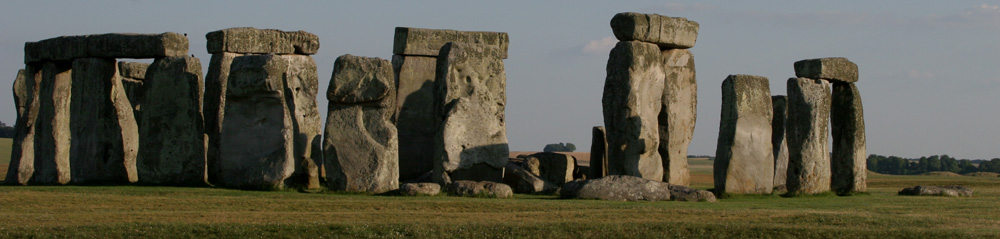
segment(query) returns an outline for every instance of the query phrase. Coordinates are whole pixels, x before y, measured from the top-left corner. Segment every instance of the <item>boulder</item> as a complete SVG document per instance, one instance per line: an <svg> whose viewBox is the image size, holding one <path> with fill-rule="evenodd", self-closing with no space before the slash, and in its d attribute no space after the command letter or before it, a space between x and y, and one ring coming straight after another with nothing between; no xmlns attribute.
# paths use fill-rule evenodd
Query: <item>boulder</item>
<svg viewBox="0 0 1000 239"><path fill-rule="evenodd" d="M35 124L34 161L34 175L32 181L39 184L65 184L71 181L70 163L69 161L71 140L70 123L70 105L72 85L72 64L67 62L50 62L43 63L40 83L38 91L38 105L39 109Z"/></svg>
<svg viewBox="0 0 1000 239"><path fill-rule="evenodd" d="M289 178L295 170L294 141L294 130L291 112L286 101L285 82L291 65L287 58L276 55L253 55L238 57L233 60L227 85L225 115L220 133L217 182L212 182L223 187L257 189L275 189L285 187L284 181Z"/></svg>
<svg viewBox="0 0 1000 239"><path fill-rule="evenodd" d="M787 86L788 95L787 104L786 138L789 152L788 173L786 184L789 194L814 194L830 191L831 177L830 147L828 141L828 123L830 116L831 89L829 83L823 80L804 78L789 78Z"/></svg>
<svg viewBox="0 0 1000 239"><path fill-rule="evenodd" d="M576 161L574 157L566 154L546 152L534 154L525 159L525 169L543 179L556 185L561 185L567 182L574 180L573 174L576 167Z"/></svg>
<svg viewBox="0 0 1000 239"><path fill-rule="evenodd" d="M835 192L843 194L854 192L863 192L867 190L866 180L867 176L867 161L865 127L861 97L855 84L851 83L834 83L832 87L832 96L830 117L831 121L833 146L831 161L831 187Z"/></svg>
<svg viewBox="0 0 1000 239"><path fill-rule="evenodd" d="M392 61L395 77L395 84L398 88L395 120L399 133L400 176L401 180L417 178L428 171L433 170L434 160L434 152L429 149L434 147L435 138L440 128L441 118L436 111L439 106L435 98L435 74L437 61L436 57L394 55Z"/></svg>
<svg viewBox="0 0 1000 239"><path fill-rule="evenodd" d="M395 32L393 50L393 54L398 55L438 56L442 47L448 42L471 44L479 44L492 46L498 48L497 56L506 60L509 41L508 33L502 32L461 31L442 29L429 29L402 27L396 27Z"/></svg>
<svg viewBox="0 0 1000 239"><path fill-rule="evenodd" d="M437 62L436 89L442 120L441 127L435 141L434 181L442 185L457 180L469 180L498 182L502 180L502 170L508 160L509 150L507 139L504 113L506 101L506 81L504 67L497 48L485 45L457 43L448 43L441 48L441 53Z"/></svg>
<svg viewBox="0 0 1000 239"><path fill-rule="evenodd" d="M905 188L898 192L898 195L923 196L946 196L957 197L961 196L966 197L971 197L973 193L973 190L967 187L957 185L943 186L927 186L920 185L910 188Z"/></svg>
<svg viewBox="0 0 1000 239"><path fill-rule="evenodd" d="M716 193L739 194L770 194L773 188L774 164L771 141L772 107L770 90L767 78L759 76L745 75L730 75L724 81L722 87L722 109L716 155L714 162L714 178Z"/></svg>
<svg viewBox="0 0 1000 239"><path fill-rule="evenodd" d="M605 128L607 129L608 155L608 175L630 175L658 181L663 180L663 166L658 149L659 145L658 118L662 102L665 75L661 52L655 44L632 41L619 42L611 51L607 65L607 75L604 87L602 103Z"/></svg>
<svg viewBox="0 0 1000 239"><path fill-rule="evenodd" d="M705 202L716 202L716 197L712 192L705 190L700 190L694 189L686 186L678 185L674 185L672 184L669 186L671 198L674 201L682 201Z"/></svg>
<svg viewBox="0 0 1000 239"><path fill-rule="evenodd" d="M214 54L223 52L249 54L290 54L309 55L316 54L320 46L319 37L313 34L303 31L290 32L273 29L259 29L247 27L236 27L210 32L206 34L208 52Z"/></svg>
<svg viewBox="0 0 1000 239"><path fill-rule="evenodd" d="M513 188L514 192L528 194L544 193L546 194L555 192L558 188L557 185L542 179L536 174L534 174L523 168L513 163L508 163L505 167L503 182Z"/></svg>
<svg viewBox="0 0 1000 239"><path fill-rule="evenodd" d="M842 83L853 83L858 81L858 69L857 65L846 58L838 57L832 57L830 58L822 58L801 60L794 63L794 68L796 76L801 78L820 79Z"/></svg>
<svg viewBox="0 0 1000 239"><path fill-rule="evenodd" d="M215 183L219 181L218 177L219 173L219 138L225 113L227 85L232 63L236 57L244 56L245 54L223 52L219 53L213 54L210 60L209 68L205 78L203 110L206 134L208 142L208 146L206 150L206 158L209 177L210 182Z"/></svg>
<svg viewBox="0 0 1000 239"><path fill-rule="evenodd" d="M664 71L666 75L661 108L658 116L659 132L660 141L658 150L661 157L664 170L663 181L676 185L689 185L690 179L687 156L688 148L693 136L695 126L697 109L697 84L695 76L695 63L694 58L690 51L682 49L663 50Z"/></svg>
<svg viewBox="0 0 1000 239"><path fill-rule="evenodd" d="M510 186L500 183L486 181L476 182L478 181L458 180L449 184L449 194L456 196L481 196L497 198L509 198L513 196L513 192Z"/></svg>
<svg viewBox="0 0 1000 239"><path fill-rule="evenodd" d="M433 183L405 183L400 186L399 191L401 195L412 196L424 195L429 196L433 196L437 195L441 192L441 188L439 184Z"/></svg>
<svg viewBox="0 0 1000 239"><path fill-rule="evenodd" d="M63 36L35 42L25 42L25 63L33 63L47 61L68 61L73 59L90 57L99 58L153 58L186 56L188 52L188 39L183 34L168 32L160 34L144 34L114 33L93 35Z"/></svg>
<svg viewBox="0 0 1000 239"><path fill-rule="evenodd" d="M607 166L608 162L608 146L606 138L606 132L604 126L594 126L592 130L592 141L590 155L590 173L588 178L600 178L608 175L608 170Z"/></svg>
<svg viewBox="0 0 1000 239"><path fill-rule="evenodd" d="M774 161L774 186L785 185L787 175L788 163L788 149L785 134L785 123L787 115L787 97L783 95L771 96L773 113L772 124L772 141Z"/></svg>
<svg viewBox="0 0 1000 239"><path fill-rule="evenodd" d="M139 149L137 159L138 181L144 184L202 186L206 185L206 173L204 125L201 111L203 78L200 61L193 56L157 58L148 68L144 83L146 95L142 103L143 108L141 124L139 126Z"/></svg>
<svg viewBox="0 0 1000 239"><path fill-rule="evenodd" d="M117 62L109 58L80 58L73 61L71 98L70 105L70 129L71 133L70 162L72 182L76 184L96 183L101 184L130 183L137 181L136 158L138 151L138 130L131 105L118 75Z"/></svg>
<svg viewBox="0 0 1000 239"><path fill-rule="evenodd" d="M666 201L671 199L671 193L670 184L662 182L626 175L611 175L597 179L583 180L573 181L566 184L560 189L560 198L587 199L595 199L617 201Z"/></svg>
<svg viewBox="0 0 1000 239"><path fill-rule="evenodd" d="M23 185L27 185L31 178L34 171L34 156L35 123L38 113L38 100L37 102L38 85L40 78L40 68L29 65L25 69L19 70L18 74L13 84L13 93L17 114L14 129L15 129L11 151L11 155L6 176L4 180L5 184Z"/></svg>
<svg viewBox="0 0 1000 239"><path fill-rule="evenodd" d="M335 190L379 193L397 189L399 185L398 141L396 128L391 119L395 109L395 90L391 65L389 61L377 58L345 55L338 57L334 65L333 75L326 94L329 101L329 108L323 144L328 188Z"/></svg>
<svg viewBox="0 0 1000 239"><path fill-rule="evenodd" d="M690 21L685 18L670 17L654 14L646 14L630 12L623 12L615 15L611 21L611 27L617 39L621 41L641 41L656 44L662 48L667 49L684 49L693 47L697 39L699 24L693 21Z"/></svg>

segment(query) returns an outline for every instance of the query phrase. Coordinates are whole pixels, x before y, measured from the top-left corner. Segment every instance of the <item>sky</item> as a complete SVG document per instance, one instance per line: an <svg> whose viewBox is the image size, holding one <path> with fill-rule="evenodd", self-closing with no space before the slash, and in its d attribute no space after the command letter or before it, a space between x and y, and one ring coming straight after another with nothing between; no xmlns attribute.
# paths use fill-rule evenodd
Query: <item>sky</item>
<svg viewBox="0 0 1000 239"><path fill-rule="evenodd" d="M210 56L205 49L205 33L232 27L274 28L289 31L303 30L320 36L321 47L314 57L318 65L321 95L326 91L336 57L345 54L391 59L394 28L398 26L425 28L508 32L510 37L509 58L505 60L507 83L507 132L512 151L539 151L548 143L571 142L581 151L589 151L592 127L603 125L601 101L609 51L616 42L608 22L618 12L653 13L697 21L701 25L696 46L690 49L695 56L698 87L697 123L688 154L715 155L721 107L721 83L729 74L748 74L769 77L771 95L785 95L786 79L794 76L793 63L798 60L825 57L846 57L859 65L860 79L857 85L863 98L868 153L912 157L941 154L972 159L1000 157L1000 106L1000 1L916 1L912 0L776 1L539 1L207 1L0 1L0 84L9 87L23 64L23 43L60 36L108 33L188 33L191 54L201 59L205 73ZM0 97L0 121L12 126L16 114L12 96ZM326 99L319 101L321 111L326 112Z"/></svg>

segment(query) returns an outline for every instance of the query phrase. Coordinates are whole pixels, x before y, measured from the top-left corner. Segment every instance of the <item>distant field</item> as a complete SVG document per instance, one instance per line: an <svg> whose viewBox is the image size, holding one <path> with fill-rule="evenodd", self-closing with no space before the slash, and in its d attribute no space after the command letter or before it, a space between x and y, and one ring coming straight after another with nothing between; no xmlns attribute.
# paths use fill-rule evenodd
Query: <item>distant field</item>
<svg viewBox="0 0 1000 239"><path fill-rule="evenodd" d="M714 203L669 202L614 202L590 200L555 200L554 196L516 195L516 199L461 198L453 197L406 197L335 193L261 192L206 188L111 186L0 186L0 238L41 237L98 238L147 237L207 238L336 238L340 237L499 238L849 238L979 238L1000 236L1000 177L898 176L872 174L869 178L870 194L846 197L826 196L787 198L774 195L734 197ZM963 184L977 191L972 198L895 196L899 189L919 184L934 185ZM711 186L710 161L703 159L690 159L695 188Z"/></svg>
<svg viewBox="0 0 1000 239"><path fill-rule="evenodd" d="M12 138L0 138L0 181L5 177L10 159L12 144Z"/></svg>

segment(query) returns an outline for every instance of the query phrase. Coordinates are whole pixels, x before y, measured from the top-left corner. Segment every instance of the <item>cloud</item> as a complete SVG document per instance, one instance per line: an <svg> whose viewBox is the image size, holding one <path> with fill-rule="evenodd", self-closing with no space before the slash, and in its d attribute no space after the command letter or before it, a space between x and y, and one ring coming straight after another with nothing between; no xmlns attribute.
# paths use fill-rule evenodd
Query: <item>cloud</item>
<svg viewBox="0 0 1000 239"><path fill-rule="evenodd" d="M618 40L613 36L609 36L604 38L590 41L582 47L582 52L588 54L606 54L617 44Z"/></svg>

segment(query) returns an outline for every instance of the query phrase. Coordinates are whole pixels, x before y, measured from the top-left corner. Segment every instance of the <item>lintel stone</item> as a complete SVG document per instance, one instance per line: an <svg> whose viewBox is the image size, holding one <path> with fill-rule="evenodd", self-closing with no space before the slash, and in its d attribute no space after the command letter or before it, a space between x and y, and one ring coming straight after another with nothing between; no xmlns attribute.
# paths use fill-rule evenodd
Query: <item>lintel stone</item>
<svg viewBox="0 0 1000 239"><path fill-rule="evenodd" d="M508 33L502 32L464 31L441 29L429 29L402 27L396 27L395 32L393 54L404 55L438 56L442 47L449 42L489 45L499 48L499 55L501 59L506 59L509 42Z"/></svg>
<svg viewBox="0 0 1000 239"><path fill-rule="evenodd" d="M181 56L187 55L189 43L187 37L179 33L168 32L155 34L114 33L91 35L64 36L33 42L25 42L25 64L50 60L67 61L79 58L95 57L100 58L155 58Z"/></svg>

